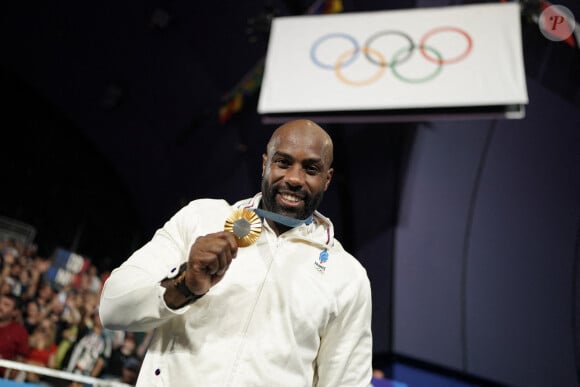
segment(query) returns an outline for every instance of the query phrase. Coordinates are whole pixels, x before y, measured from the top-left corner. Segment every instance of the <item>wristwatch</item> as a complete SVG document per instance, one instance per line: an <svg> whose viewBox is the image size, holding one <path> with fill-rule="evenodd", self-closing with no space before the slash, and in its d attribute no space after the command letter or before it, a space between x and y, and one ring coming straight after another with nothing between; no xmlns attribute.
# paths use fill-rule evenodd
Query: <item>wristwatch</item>
<svg viewBox="0 0 580 387"><path fill-rule="evenodd" d="M186 286L185 281L186 275L187 263L185 263L180 266L179 273L173 281L173 286L187 299L187 303L191 303L204 296L204 294L199 295L195 294Z"/></svg>

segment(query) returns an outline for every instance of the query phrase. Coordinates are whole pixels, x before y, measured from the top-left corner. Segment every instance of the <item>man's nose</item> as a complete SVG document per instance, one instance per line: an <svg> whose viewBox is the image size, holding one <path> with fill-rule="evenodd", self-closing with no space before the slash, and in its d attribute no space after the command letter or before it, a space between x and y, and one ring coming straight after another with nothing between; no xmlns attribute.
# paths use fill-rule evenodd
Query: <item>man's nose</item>
<svg viewBox="0 0 580 387"><path fill-rule="evenodd" d="M289 168L286 171L285 177L285 181L289 184L293 186L302 186L304 183L305 176L304 171L301 166L297 165L294 165Z"/></svg>

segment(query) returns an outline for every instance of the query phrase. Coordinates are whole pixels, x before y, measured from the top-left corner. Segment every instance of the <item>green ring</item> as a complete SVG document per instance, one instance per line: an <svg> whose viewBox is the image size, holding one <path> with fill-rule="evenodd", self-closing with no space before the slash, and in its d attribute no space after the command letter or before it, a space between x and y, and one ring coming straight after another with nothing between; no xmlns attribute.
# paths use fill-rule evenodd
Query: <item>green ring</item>
<svg viewBox="0 0 580 387"><path fill-rule="evenodd" d="M413 79L404 77L396 70L397 60L400 55L406 51L408 51L408 48L403 48L399 50L393 55L393 59L391 62L391 67L394 75L400 80L404 82L411 83L421 83L426 82L436 77L441 71L443 63L443 59L440 53L434 49L427 46L423 46L423 48L433 53L437 57L438 61L437 60L438 66L434 72L422 78ZM421 46L412 48L414 49L421 48Z"/></svg>

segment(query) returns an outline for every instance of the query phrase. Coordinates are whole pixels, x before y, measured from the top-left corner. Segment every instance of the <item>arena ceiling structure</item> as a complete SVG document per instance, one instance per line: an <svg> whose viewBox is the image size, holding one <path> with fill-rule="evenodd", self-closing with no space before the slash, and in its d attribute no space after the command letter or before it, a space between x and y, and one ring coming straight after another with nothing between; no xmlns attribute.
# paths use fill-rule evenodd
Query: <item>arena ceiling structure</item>
<svg viewBox="0 0 580 387"><path fill-rule="evenodd" d="M476 1L410 1L348 0L329 2L286 0L196 2L179 0L109 1L90 3L67 0L59 2L12 2L3 5L0 27L2 47L0 58L2 105L3 184L0 214L31 224L37 229L37 242L46 255L58 245L91 257L108 269L142 243L178 209L194 197L222 197L231 201L250 195L259 189L260 155L273 126L263 125L256 111L259 77L242 99L232 102L232 91L254 74L266 54L270 22L274 17L326 12L339 5L343 12L353 12L467 4ZM532 18L542 1L524 1L522 19L526 75L580 107L580 49L563 43L554 45L542 37ZM377 124L328 127L336 136L338 149L353 148L350 158L342 158L343 166L363 164L366 156L394 162L386 175L395 181L404 163L404 149L412 140L413 124L383 124L379 141L368 133L376 133ZM336 174L336 190L329 195L341 210L340 228L348 228L355 215L348 209L349 175L345 172ZM378 191L392 198L388 205L396 208L397 183ZM352 228L345 240L347 247L355 248L360 238ZM579 16L578 3L570 0L560 2ZM381 173L350 167L358 173ZM393 213L392 218L376 222L396 221Z"/></svg>

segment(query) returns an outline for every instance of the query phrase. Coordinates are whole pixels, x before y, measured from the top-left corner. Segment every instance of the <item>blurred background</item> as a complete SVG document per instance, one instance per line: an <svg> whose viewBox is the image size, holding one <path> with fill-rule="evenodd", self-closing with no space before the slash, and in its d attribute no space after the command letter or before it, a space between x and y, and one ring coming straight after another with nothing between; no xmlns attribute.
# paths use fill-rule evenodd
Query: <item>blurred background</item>
<svg viewBox="0 0 580 387"><path fill-rule="evenodd" d="M580 42L553 42L543 37L534 20L545 1L522 1L522 37L530 103L524 120L464 120L421 122L324 125L335 140L335 176L320 211L334 220L337 237L367 268L373 289L376 368L385 369L393 379L404 379L397 364L409 364L478 385L551 386L577 386L580 367L580 124ZM344 0L340 2L284 0L196 2L179 0L107 1L89 3L66 0L57 2L12 1L2 5L0 16L0 141L3 160L0 215L33 226L39 253L47 257L60 247L89 258L101 273L112 270L155 233L181 206L196 198L219 197L232 201L251 196L260 189L261 155L274 126L263 124L256 111L259 88L259 67L266 54L270 22L273 17L330 12L326 2L341 6L335 11L352 12L482 3L473 1ZM569 0L559 2L580 17L580 3ZM254 76L255 82L239 97L240 82ZM408 385L437 385L419 381Z"/></svg>

